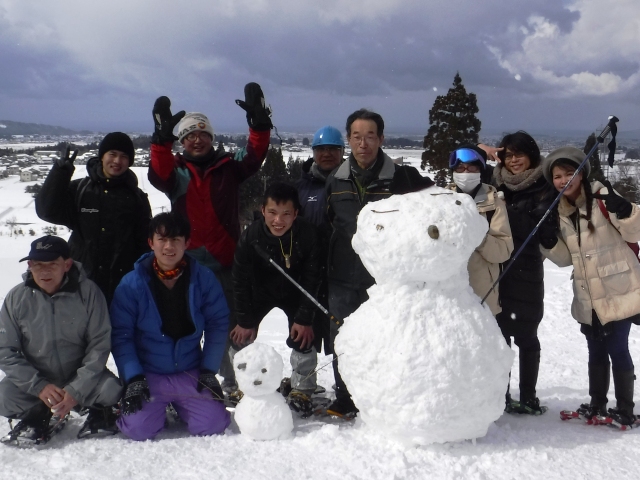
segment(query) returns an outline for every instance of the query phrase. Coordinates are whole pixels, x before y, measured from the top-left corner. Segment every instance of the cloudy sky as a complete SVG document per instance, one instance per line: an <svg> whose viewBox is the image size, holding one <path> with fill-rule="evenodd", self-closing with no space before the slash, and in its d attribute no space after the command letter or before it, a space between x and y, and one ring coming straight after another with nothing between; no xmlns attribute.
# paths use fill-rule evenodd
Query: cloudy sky
<svg viewBox="0 0 640 480"><path fill-rule="evenodd" d="M428 111L437 95L445 94L458 70L468 91L477 94L483 130L507 131L592 130L604 125L610 113L621 118L620 130L640 130L640 0L482 0L180 0L0 0L0 119L53 124L77 129L141 131L152 130L151 109L156 96L168 95L176 110L201 111L208 115L217 131L244 131L244 112L234 104L248 81L260 83L274 111L273 122L283 130L312 131L327 123L342 127L348 114L363 106L377 111L385 118L387 132L424 133L428 127Z"/></svg>

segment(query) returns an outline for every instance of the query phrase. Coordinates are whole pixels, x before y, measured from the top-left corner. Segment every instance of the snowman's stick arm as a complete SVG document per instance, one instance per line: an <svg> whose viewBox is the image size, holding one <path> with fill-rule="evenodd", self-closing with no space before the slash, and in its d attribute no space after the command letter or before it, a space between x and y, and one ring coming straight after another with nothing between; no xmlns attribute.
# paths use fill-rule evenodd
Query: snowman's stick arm
<svg viewBox="0 0 640 480"><path fill-rule="evenodd" d="M610 116L607 125L596 139L597 141L576 170L570 180L558 194L555 199L520 247L510 260L508 264L503 270L481 301L481 306L511 267L520 254L539 229L540 225L543 223L560 200L565 191L574 179L582 170L592 156L603 142L612 129L619 120L616 116Z"/></svg>
<svg viewBox="0 0 640 480"><path fill-rule="evenodd" d="M339 327L344 323L342 319L337 318L332 314L321 304L306 290L288 274L287 274L285 270L272 259L269 256L260 246L254 243L253 246L260 257L269 263L274 267L286 278L304 295L334 323Z"/></svg>

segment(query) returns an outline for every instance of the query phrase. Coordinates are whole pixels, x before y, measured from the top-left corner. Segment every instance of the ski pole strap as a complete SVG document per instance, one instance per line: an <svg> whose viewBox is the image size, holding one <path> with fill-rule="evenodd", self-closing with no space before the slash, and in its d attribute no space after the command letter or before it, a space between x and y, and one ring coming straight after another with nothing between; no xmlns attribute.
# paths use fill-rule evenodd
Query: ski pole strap
<svg viewBox="0 0 640 480"><path fill-rule="evenodd" d="M342 319L336 317L332 314L321 304L295 280L288 274L272 259L269 256L255 241L252 245L259 256L269 263L274 267L319 309L329 318L329 320L339 327L344 323Z"/></svg>

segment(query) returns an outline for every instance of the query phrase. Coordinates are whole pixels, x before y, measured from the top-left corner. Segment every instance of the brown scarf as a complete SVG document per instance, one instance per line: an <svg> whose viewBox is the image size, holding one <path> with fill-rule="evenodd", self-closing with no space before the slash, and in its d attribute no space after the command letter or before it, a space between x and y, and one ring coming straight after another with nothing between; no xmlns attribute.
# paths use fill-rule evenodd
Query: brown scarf
<svg viewBox="0 0 640 480"><path fill-rule="evenodd" d="M507 170L504 166L494 169L494 178L498 187L503 184L512 192L524 190L534 184L543 174L541 165L540 165L534 169L529 169L517 174L513 174Z"/></svg>
<svg viewBox="0 0 640 480"><path fill-rule="evenodd" d="M158 264L156 256L154 258L152 265L155 272L159 279L164 280L171 280L179 277L183 272L187 264L186 260L183 258L176 268L164 272Z"/></svg>

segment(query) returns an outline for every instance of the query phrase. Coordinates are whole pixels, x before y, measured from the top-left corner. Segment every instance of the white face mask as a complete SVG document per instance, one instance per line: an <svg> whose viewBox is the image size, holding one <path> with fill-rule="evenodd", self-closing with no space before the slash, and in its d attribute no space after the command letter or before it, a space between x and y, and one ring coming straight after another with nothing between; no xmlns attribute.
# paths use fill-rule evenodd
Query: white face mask
<svg viewBox="0 0 640 480"><path fill-rule="evenodd" d="M474 173L466 172L462 173L454 172L453 175L453 180L457 187L461 190L466 193L471 193L481 182L481 172Z"/></svg>

